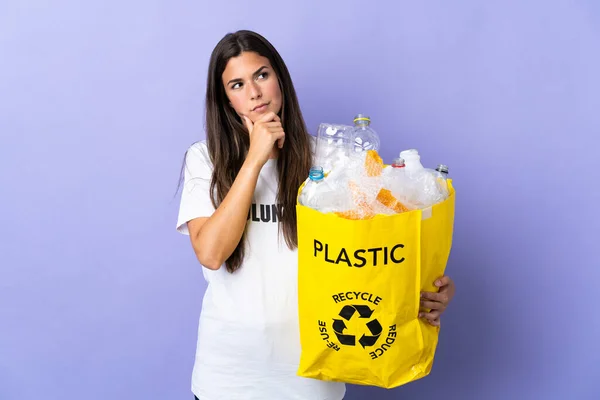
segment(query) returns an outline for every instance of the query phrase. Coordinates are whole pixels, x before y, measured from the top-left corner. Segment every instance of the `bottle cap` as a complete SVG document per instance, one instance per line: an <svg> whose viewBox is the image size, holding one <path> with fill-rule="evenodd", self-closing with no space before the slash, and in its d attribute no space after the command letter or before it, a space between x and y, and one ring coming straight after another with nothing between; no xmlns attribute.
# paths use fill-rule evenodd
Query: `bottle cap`
<svg viewBox="0 0 600 400"><path fill-rule="evenodd" d="M323 167L320 167L316 166L311 168L309 172L309 176L310 180L314 181L318 181L324 179L324 176Z"/></svg>
<svg viewBox="0 0 600 400"><path fill-rule="evenodd" d="M443 173L448 174L448 167L447 165L439 164L436 169L438 171Z"/></svg>
<svg viewBox="0 0 600 400"><path fill-rule="evenodd" d="M392 164L392 167L395 168L401 168L405 166L405 162L403 158L397 157L399 158L395 158Z"/></svg>
<svg viewBox="0 0 600 400"><path fill-rule="evenodd" d="M369 124L371 120L369 119L371 118L363 114L358 114L354 119L354 123L357 124Z"/></svg>

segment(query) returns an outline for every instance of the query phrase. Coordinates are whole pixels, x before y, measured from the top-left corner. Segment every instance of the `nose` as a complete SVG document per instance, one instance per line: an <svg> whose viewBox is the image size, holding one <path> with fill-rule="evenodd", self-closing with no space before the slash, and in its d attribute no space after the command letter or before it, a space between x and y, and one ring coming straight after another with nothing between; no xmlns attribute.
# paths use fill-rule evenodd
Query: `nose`
<svg viewBox="0 0 600 400"><path fill-rule="evenodd" d="M249 94L252 100L258 99L261 98L262 94L260 88L260 87L256 82L252 82L249 86L248 84L249 90Z"/></svg>

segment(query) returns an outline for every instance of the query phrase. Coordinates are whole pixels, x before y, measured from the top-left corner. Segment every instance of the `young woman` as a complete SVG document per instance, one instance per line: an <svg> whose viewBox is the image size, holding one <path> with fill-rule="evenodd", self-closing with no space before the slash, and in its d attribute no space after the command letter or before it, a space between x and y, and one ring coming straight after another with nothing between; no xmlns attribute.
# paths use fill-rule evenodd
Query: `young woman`
<svg viewBox="0 0 600 400"><path fill-rule="evenodd" d="M251 31L240 31L227 35L217 44L210 59L206 98L206 140L194 144L187 150L184 168L184 184L177 225L178 231L189 236L208 283L199 323L196 357L192 377L192 391L199 400L241 399L248 400L339 400L345 396L345 384L298 377L296 373L300 356L297 305L297 247L295 203L298 188L308 175L312 158L312 141L305 125L288 69L277 51L265 38ZM421 316L436 325L454 293L454 284L450 278L442 276L437 284L439 293L424 293L423 307L433 311Z"/></svg>

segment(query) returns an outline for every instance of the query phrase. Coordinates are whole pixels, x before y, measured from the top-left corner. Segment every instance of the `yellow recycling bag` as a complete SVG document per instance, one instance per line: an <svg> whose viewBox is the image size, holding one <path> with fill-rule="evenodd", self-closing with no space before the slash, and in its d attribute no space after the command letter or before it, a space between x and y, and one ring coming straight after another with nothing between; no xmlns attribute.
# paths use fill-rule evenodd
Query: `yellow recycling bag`
<svg viewBox="0 0 600 400"><path fill-rule="evenodd" d="M450 196L429 209L411 211L393 215L378 215L371 219L361 220L344 219L334 214L324 214L297 203L298 233L298 291L301 357L297 375L309 378L391 388L425 377L431 371L440 329L418 318L421 291L438 291L432 282L444 273L452 244L454 217L455 192L449 179Z"/></svg>

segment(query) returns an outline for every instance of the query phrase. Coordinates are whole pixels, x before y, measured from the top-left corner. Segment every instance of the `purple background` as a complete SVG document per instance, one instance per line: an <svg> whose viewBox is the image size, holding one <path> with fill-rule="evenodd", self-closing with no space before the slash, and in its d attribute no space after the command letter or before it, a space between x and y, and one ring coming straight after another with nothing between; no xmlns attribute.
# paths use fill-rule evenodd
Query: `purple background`
<svg viewBox="0 0 600 400"><path fill-rule="evenodd" d="M600 314L597 303L600 268L597 256L599 187L597 173L600 124L600 4L595 0L480 1L298 2L293 6L281 1L45 1L5 0L0 3L0 247L0 400L58 399L188 399L198 315L205 286L187 238L174 232L179 198L175 193L184 150L194 141L203 138L203 100L208 60L212 48L226 32L244 28L256 29L272 41L289 65L309 127L314 134L320 122L349 123L356 112L368 113L384 144L382 154L388 163L402 148L418 148L427 167L447 162L457 190L455 241L447 273L455 279L458 293L444 320L434 368L429 377L394 390L350 386L347 399L600 399Z"/></svg>

